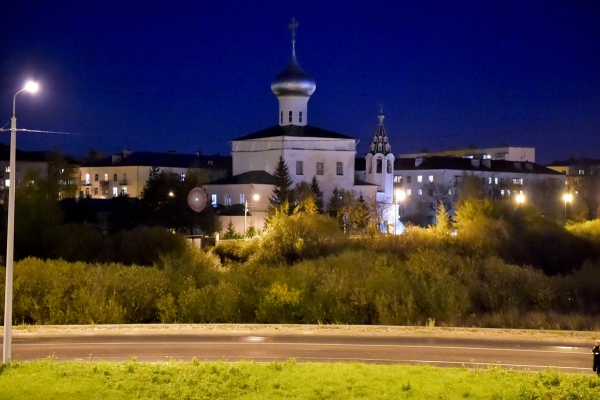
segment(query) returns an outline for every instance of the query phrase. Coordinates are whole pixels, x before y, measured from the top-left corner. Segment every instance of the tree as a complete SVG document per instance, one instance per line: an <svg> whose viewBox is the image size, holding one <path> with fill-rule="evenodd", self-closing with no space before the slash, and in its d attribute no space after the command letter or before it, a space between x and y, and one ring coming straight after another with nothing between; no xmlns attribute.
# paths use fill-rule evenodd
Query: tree
<svg viewBox="0 0 600 400"><path fill-rule="evenodd" d="M438 205L436 219L436 225L432 228L435 233L440 236L444 236L449 234L452 229L452 226L450 218L442 201Z"/></svg>
<svg viewBox="0 0 600 400"><path fill-rule="evenodd" d="M236 230L233 223L231 219L230 219L223 237L223 239L239 239L241 236Z"/></svg>
<svg viewBox="0 0 600 400"><path fill-rule="evenodd" d="M313 192L315 195L317 211L319 213L324 213L324 206L323 193L320 189L320 187L318 181L314 175L311 181L311 188Z"/></svg>
<svg viewBox="0 0 600 400"><path fill-rule="evenodd" d="M278 163L274 172L274 176L276 180L273 190L273 194L270 199L270 205L268 209L268 215L270 217L278 213L285 215L290 215L291 211L292 191L291 187L292 183L287 165L281 155L278 162Z"/></svg>
<svg viewBox="0 0 600 400"><path fill-rule="evenodd" d="M309 214L313 214L317 213L318 209L316 203L316 196L310 184L304 181L297 184L294 190L294 214L301 212Z"/></svg>
<svg viewBox="0 0 600 400"><path fill-rule="evenodd" d="M476 199L483 199L487 197L486 193L483 179L471 173L467 172L463 172L463 173L458 184L458 197L454 207L459 207L461 203L471 200Z"/></svg>

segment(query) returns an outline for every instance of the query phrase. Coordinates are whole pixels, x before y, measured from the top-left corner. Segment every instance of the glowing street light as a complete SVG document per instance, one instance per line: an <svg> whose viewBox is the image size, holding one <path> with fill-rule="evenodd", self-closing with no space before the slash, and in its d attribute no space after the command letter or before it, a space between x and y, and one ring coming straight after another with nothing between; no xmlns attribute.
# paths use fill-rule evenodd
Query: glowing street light
<svg viewBox="0 0 600 400"><path fill-rule="evenodd" d="M516 197L516 201L518 206L519 205L523 204L525 200L525 196L521 193L519 193Z"/></svg>
<svg viewBox="0 0 600 400"><path fill-rule="evenodd" d="M247 231L247 218L248 208L248 204L247 200L245 200L244 209L244 237L246 237ZM258 194L254 194L253 197L254 202L258 201L259 197L259 195Z"/></svg>
<svg viewBox="0 0 600 400"><path fill-rule="evenodd" d="M567 219L567 203L568 203L572 202L573 198L572 194L571 193L567 193L563 195L564 205L565 205L564 209L565 217L565 222Z"/></svg>
<svg viewBox="0 0 600 400"><path fill-rule="evenodd" d="M3 364L7 364L11 358L12 320L13 281L14 242L14 216L16 189L16 98L18 94L24 91L35 93L38 89L38 84L34 82L28 82L24 88L15 93L13 100L13 112L11 122L11 138L9 168L10 171L9 182L8 219L7 226L7 242L6 265L5 298L4 332L3 343Z"/></svg>
<svg viewBox="0 0 600 400"><path fill-rule="evenodd" d="M398 215L399 202L404 202L405 198L406 200L406 195L405 191L400 189L396 189L394 192L395 196L395 215L396 213L394 224L394 234L397 235L397 231Z"/></svg>

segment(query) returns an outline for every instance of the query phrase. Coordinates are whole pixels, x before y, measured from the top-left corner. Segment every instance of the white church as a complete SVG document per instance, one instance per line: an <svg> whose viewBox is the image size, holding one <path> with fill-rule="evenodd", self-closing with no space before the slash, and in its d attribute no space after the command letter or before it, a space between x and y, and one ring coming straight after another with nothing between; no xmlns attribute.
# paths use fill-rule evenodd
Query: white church
<svg viewBox="0 0 600 400"><path fill-rule="evenodd" d="M335 188L350 191L357 199L361 194L368 204L378 200L390 203L393 180L393 156L383 128L383 117L380 117L380 125L374 140L379 140L367 157L372 163L372 173L367 176L366 182L355 179L356 139L342 134L308 125L308 101L316 89L316 83L300 66L296 58L294 32L295 24L292 20L292 56L285 69L272 80L271 89L278 99L277 125L231 140L232 176L203 185L209 201L216 207L223 206L231 208L221 213L221 221L224 228L232 221L237 232L244 232L251 223L256 229L262 229L275 180L273 174L281 156L288 167L293 186L303 181L310 183L314 176L318 181L326 205ZM382 183L386 183L388 193L377 193Z"/></svg>

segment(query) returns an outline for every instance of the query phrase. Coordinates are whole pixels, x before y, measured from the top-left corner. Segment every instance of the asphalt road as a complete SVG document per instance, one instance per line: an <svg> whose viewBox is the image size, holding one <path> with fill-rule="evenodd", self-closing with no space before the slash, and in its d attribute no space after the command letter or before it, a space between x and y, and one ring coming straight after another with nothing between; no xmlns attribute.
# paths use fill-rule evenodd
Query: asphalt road
<svg viewBox="0 0 600 400"><path fill-rule="evenodd" d="M140 332L123 330L118 332L19 333L13 336L12 360L34 360L53 356L59 361L63 360L124 361L136 356L138 361L156 362L172 360L188 361L195 357L201 361L222 360L226 361L253 360L259 362L283 361L293 357L299 362L350 362L355 361L380 364L403 363L451 367L486 368L491 364L510 369L538 371L551 366L564 372L579 373L591 373L592 354L590 340L552 338L534 339L495 337L464 336L460 334L410 334L394 335L361 333L265 332Z"/></svg>

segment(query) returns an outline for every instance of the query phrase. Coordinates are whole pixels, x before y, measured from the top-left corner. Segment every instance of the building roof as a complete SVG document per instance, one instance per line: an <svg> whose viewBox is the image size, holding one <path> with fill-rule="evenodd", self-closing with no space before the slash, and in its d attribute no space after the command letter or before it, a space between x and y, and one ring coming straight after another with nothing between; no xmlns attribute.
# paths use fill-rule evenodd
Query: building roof
<svg viewBox="0 0 600 400"><path fill-rule="evenodd" d="M555 166L596 166L600 165L600 159L582 158L571 158L567 160L558 160L546 165L550 167Z"/></svg>
<svg viewBox="0 0 600 400"><path fill-rule="evenodd" d="M211 155L187 154L183 154L172 152L125 152L107 157L97 161L85 164L86 167L117 166L153 166L179 168L228 168L231 164L231 156Z"/></svg>
<svg viewBox="0 0 600 400"><path fill-rule="evenodd" d="M45 163L52 162L56 153L51 151L22 151L16 148L16 161L25 162L41 162ZM10 158L10 146L0 142L0 160L4 160L8 161ZM69 157L63 155L64 159L68 165L79 165L79 162Z"/></svg>
<svg viewBox="0 0 600 400"><path fill-rule="evenodd" d="M497 160L484 160L456 157L439 157L434 157L413 158L401 159L396 159L394 163L394 170L437 170L441 169L467 171L481 171L500 172L563 175L557 172L538 164L530 162Z"/></svg>
<svg viewBox="0 0 600 400"><path fill-rule="evenodd" d="M323 129L308 125L303 126L293 125L286 125L284 126L276 125L260 131L234 139L234 141L239 141L284 136L291 137L314 138L348 139L353 139L351 137L341 134Z"/></svg>
<svg viewBox="0 0 600 400"><path fill-rule="evenodd" d="M221 179L206 184L209 185L221 185L244 184L258 184L273 185L277 184L276 178L272 175L265 171L258 170L256 171L249 171L244 173L229 177Z"/></svg>
<svg viewBox="0 0 600 400"><path fill-rule="evenodd" d="M562 175L561 173L531 162L496 160L484 160L456 157L443 157L435 156L433 157L411 158L397 158L394 162L394 171L403 170L441 170L478 171L501 172L524 173ZM364 159L356 158L355 163L355 167L356 171L366 171L366 164Z"/></svg>

